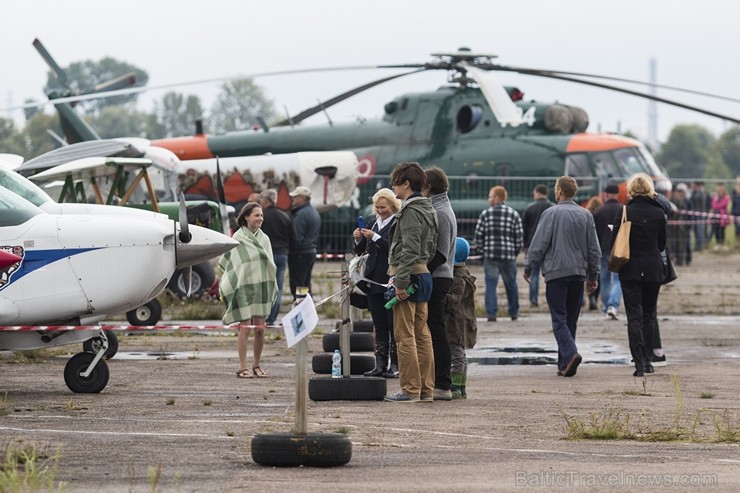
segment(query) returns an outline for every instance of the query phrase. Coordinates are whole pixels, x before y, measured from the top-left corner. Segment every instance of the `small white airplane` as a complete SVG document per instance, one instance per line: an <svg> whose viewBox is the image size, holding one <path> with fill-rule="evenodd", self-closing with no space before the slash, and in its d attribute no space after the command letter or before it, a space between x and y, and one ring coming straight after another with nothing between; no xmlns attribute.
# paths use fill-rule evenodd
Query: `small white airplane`
<svg viewBox="0 0 740 493"><path fill-rule="evenodd" d="M72 209L79 204L59 204L62 213L48 213L4 186L0 186L0 251L4 251L0 276L0 350L27 350L82 342L95 337L101 337L102 345L96 353L85 352L72 356L65 368L65 382L73 392L98 393L107 385L109 373L105 361L101 360L107 348L106 334L100 330L75 330L81 326L88 326L116 313L126 312L151 300L162 290L176 269L191 266L221 254L237 245L236 241L212 230L172 220L161 214L124 208L110 208L111 214L101 211L91 214L74 213ZM44 331L42 326L75 326L69 330ZM107 206L78 205L94 209ZM34 330L24 330L21 326L33 326ZM14 255L22 260L11 263Z"/></svg>

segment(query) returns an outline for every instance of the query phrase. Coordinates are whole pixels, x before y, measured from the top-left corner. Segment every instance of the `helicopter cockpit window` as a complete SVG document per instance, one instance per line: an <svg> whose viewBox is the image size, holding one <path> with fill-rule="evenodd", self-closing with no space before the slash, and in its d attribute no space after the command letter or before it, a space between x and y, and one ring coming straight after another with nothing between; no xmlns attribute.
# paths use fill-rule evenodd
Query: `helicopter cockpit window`
<svg viewBox="0 0 740 493"><path fill-rule="evenodd" d="M569 154L566 158L564 174L575 178L579 187L590 186L593 180L591 178L592 174L588 162L587 156L584 154Z"/></svg>
<svg viewBox="0 0 740 493"><path fill-rule="evenodd" d="M625 171L627 176L640 172L644 172L650 174L650 171L647 166L639 156L634 148L625 148L614 151L614 155L618 163Z"/></svg>
<svg viewBox="0 0 740 493"><path fill-rule="evenodd" d="M42 211L32 204L14 193L0 186L0 227L7 226L16 226L24 223L34 216L42 213Z"/></svg>
<svg viewBox="0 0 740 493"><path fill-rule="evenodd" d="M622 177L622 173L611 154L606 152L601 152L593 155L592 158L597 176L600 178Z"/></svg>
<svg viewBox="0 0 740 493"><path fill-rule="evenodd" d="M457 126L461 133L467 133L474 129L480 122L484 111L480 105L465 105L457 112Z"/></svg>

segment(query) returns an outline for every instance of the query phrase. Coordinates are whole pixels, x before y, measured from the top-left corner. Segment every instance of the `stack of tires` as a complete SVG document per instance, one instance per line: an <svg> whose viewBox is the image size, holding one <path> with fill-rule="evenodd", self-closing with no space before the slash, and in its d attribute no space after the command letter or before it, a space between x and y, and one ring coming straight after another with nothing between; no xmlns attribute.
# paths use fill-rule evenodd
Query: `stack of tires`
<svg viewBox="0 0 740 493"><path fill-rule="evenodd" d="M387 393L387 387L386 380L381 377L363 377L363 373L371 370L375 367L373 326L371 321L358 321L353 323L353 331L350 335L350 375L359 377L337 379L329 377L316 377L309 380L309 399L316 401L341 400L382 400ZM324 334L322 342L324 353L315 354L312 359L312 371L319 375L331 375L332 357L335 350L340 348L340 331ZM341 330L341 321L336 328Z"/></svg>

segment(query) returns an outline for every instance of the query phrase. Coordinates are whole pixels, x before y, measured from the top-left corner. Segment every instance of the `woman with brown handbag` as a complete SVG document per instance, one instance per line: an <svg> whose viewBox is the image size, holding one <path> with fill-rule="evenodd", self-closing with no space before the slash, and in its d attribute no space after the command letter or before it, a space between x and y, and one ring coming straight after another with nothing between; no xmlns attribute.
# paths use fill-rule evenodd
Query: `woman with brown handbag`
<svg viewBox="0 0 740 493"><path fill-rule="evenodd" d="M634 376L641 377L646 373L654 373L650 357L653 349L649 346L655 326L657 303L660 287L664 280L664 270L661 252L665 250L666 242L666 217L663 208L657 201L652 179L644 173L639 173L632 176L627 182L627 192L630 198L626 208L627 220L631 222L630 244L630 259L619 271L620 281L628 324L628 339L635 366ZM612 244L620 231L621 211L620 216L614 219L615 228L612 235Z"/></svg>

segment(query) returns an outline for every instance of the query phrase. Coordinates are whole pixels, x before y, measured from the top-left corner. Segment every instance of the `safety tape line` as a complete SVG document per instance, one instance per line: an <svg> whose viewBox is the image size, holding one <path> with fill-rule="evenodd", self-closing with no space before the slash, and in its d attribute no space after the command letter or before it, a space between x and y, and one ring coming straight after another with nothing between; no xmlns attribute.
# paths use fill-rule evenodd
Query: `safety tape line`
<svg viewBox="0 0 740 493"><path fill-rule="evenodd" d="M248 328L278 328L282 329L283 325L246 325L233 324L229 325L162 325L142 326L120 325L34 325L8 326L0 326L0 332L33 331L37 331L41 332L52 331L89 330L143 331L168 330L235 330L241 327ZM318 307L334 297L352 288L350 286L346 286L320 301L314 303L314 307Z"/></svg>

